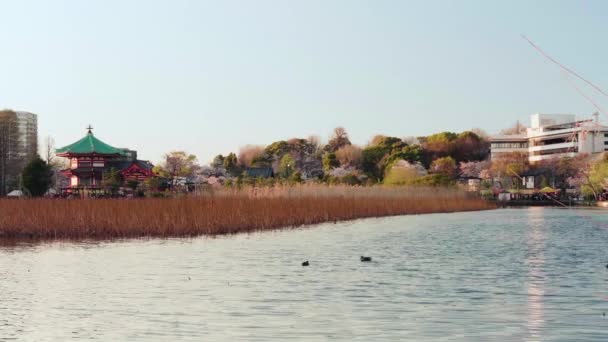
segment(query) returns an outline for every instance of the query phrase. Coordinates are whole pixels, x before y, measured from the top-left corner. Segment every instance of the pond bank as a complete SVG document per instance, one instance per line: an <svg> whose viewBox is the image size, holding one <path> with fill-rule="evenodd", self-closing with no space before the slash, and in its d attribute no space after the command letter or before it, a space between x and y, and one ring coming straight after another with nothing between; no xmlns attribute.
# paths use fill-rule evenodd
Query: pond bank
<svg viewBox="0 0 608 342"><path fill-rule="evenodd" d="M504 201L492 200L491 203L495 203L499 207L563 207L608 207L608 204L603 205L604 202L582 201L571 201L565 200L561 201L549 200L514 200Z"/></svg>

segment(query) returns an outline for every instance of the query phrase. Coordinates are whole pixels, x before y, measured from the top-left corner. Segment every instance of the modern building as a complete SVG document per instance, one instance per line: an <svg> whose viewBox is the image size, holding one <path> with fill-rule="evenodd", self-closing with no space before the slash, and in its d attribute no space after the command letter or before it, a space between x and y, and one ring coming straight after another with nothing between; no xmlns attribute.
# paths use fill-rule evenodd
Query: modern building
<svg viewBox="0 0 608 342"><path fill-rule="evenodd" d="M608 126L601 126L596 115L593 119L581 120L576 120L573 114L532 114L531 119L531 125L524 134L492 136L491 141L491 158L499 158L509 153L520 152L528 155L528 159L532 163L557 157L573 157L581 153L592 154L608 151Z"/></svg>
<svg viewBox="0 0 608 342"><path fill-rule="evenodd" d="M26 164L37 155L38 149L38 122L36 114L25 112L18 112L10 110L4 110L0 112L0 196L4 195L13 190L18 189L19 185L19 176Z"/></svg>
<svg viewBox="0 0 608 342"><path fill-rule="evenodd" d="M77 193L104 192L104 187L103 180L105 175L112 171L116 172L120 175L123 185L130 181L141 182L155 175L152 170L153 166L150 162L137 159L137 152L126 148L117 148L109 145L94 136L90 126L85 137L72 144L56 150L57 156L68 158L70 167L60 172L69 179L69 185L61 189L63 193Z"/></svg>

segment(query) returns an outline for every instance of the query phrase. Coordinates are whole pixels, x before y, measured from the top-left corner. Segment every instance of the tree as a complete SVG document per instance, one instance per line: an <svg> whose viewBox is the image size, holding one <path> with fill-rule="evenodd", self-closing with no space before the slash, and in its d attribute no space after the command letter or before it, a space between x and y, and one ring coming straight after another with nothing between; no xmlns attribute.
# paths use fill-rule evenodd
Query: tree
<svg viewBox="0 0 608 342"><path fill-rule="evenodd" d="M150 177L144 181L145 188L149 191L159 191L163 185L160 178L158 177Z"/></svg>
<svg viewBox="0 0 608 342"><path fill-rule="evenodd" d="M231 176L237 176L240 170L238 166L238 160L236 154L232 153L230 153L223 161L223 166L226 170Z"/></svg>
<svg viewBox="0 0 608 342"><path fill-rule="evenodd" d="M69 167L69 159L65 158L56 158L55 149L55 140L51 136L47 136L45 139L43 148L44 158L47 164L51 167L52 171L52 180L51 187L59 187L61 184L61 179L66 177L60 173L60 170L65 169Z"/></svg>
<svg viewBox="0 0 608 342"><path fill-rule="evenodd" d="M572 158L557 158L557 160L549 166L553 170L555 186L565 191L565 189L569 187L568 179L574 177L582 170L588 169L590 156L587 154L582 153Z"/></svg>
<svg viewBox="0 0 608 342"><path fill-rule="evenodd" d="M346 167L357 167L361 164L362 154L362 149L355 145L347 145L342 147L335 152L336 157L340 163L341 166Z"/></svg>
<svg viewBox="0 0 608 342"><path fill-rule="evenodd" d="M338 127L334 128L333 133L324 149L327 152L335 152L342 147L351 144L348 135L347 131L342 127Z"/></svg>
<svg viewBox="0 0 608 342"><path fill-rule="evenodd" d="M483 178L481 176L483 171L489 169L491 166L491 162L487 160L483 161L460 162L459 166L459 170L460 174L464 177Z"/></svg>
<svg viewBox="0 0 608 342"><path fill-rule="evenodd" d="M477 161L486 159L488 157L490 150L490 144L489 140L482 138L474 132L466 131L459 134L451 143L453 145L450 149L452 152L451 156L458 162L465 161Z"/></svg>
<svg viewBox="0 0 608 342"><path fill-rule="evenodd" d="M295 172L293 172L289 178L289 181L293 183L302 183L303 181L302 175L301 172L297 171Z"/></svg>
<svg viewBox="0 0 608 342"><path fill-rule="evenodd" d="M459 136L455 133L451 132L442 132L434 134L422 139L423 143L422 145L424 150L423 163L425 166L429 167L433 160L439 158L453 155L454 150L454 146L453 141Z"/></svg>
<svg viewBox="0 0 608 342"><path fill-rule="evenodd" d="M245 168L252 166L254 160L262 155L264 151L264 147L257 145L247 145L240 148L238 155L238 160L241 166Z"/></svg>
<svg viewBox="0 0 608 342"><path fill-rule="evenodd" d="M504 182L503 187L512 187L517 188L522 184L521 179L521 174L529 170L530 167L527 153L521 152L513 152L509 153L503 153L500 158L496 158L492 160L492 165L490 169L490 174L494 177L499 178L501 182Z"/></svg>
<svg viewBox="0 0 608 342"><path fill-rule="evenodd" d="M192 177L200 167L197 163L197 159L196 156L189 154L183 151L174 151L165 155L163 162L156 171L162 176L171 179L173 186L177 185L178 178L187 177Z"/></svg>
<svg viewBox="0 0 608 342"><path fill-rule="evenodd" d="M583 194L587 196L592 196L596 200L600 200L605 198L605 195L608 190L608 157L605 156L603 159L592 164L588 170L581 170L583 180L581 189Z"/></svg>
<svg viewBox="0 0 608 342"><path fill-rule="evenodd" d="M224 165L225 158L222 154L218 154L220 155L215 156L210 166L215 169L221 168L225 166Z"/></svg>
<svg viewBox="0 0 608 342"><path fill-rule="evenodd" d="M528 170L530 166L528 157L527 153L523 152L512 152L510 153L504 153L498 158L493 159L491 169L493 174L498 177L503 177L520 176L524 172Z"/></svg>
<svg viewBox="0 0 608 342"><path fill-rule="evenodd" d="M443 157L437 159L433 161L430 168L432 173L437 174L444 176L449 179L455 179L458 174L458 169L455 160L451 157Z"/></svg>
<svg viewBox="0 0 608 342"><path fill-rule="evenodd" d="M399 159L410 159L403 156L397 156L398 153L405 152L408 146L404 141L399 138L380 135L376 135L372 140L369 145L362 150L362 158L361 165L363 172L373 180L382 180L386 169L389 164Z"/></svg>
<svg viewBox="0 0 608 342"><path fill-rule="evenodd" d="M47 136L45 139L44 154L45 152L45 160L48 165L52 165L54 161L55 153L55 143L54 139L50 136Z"/></svg>
<svg viewBox="0 0 608 342"><path fill-rule="evenodd" d="M369 145L370 146L380 146L394 150L407 146L407 144L401 139L400 138L381 135L377 135L372 138L372 139Z"/></svg>
<svg viewBox="0 0 608 342"><path fill-rule="evenodd" d="M489 140L490 136L487 132L480 128L474 128L470 130L482 139L487 140Z"/></svg>
<svg viewBox="0 0 608 342"><path fill-rule="evenodd" d="M377 145L375 146L371 146L365 147L362 151L362 163L361 163L363 172L373 180L382 180L384 173L382 160L387 154L386 149L381 146Z"/></svg>
<svg viewBox="0 0 608 342"><path fill-rule="evenodd" d="M293 157L289 154L285 154L281 159L279 165L279 176L286 179L290 177L294 172L295 168L295 161Z"/></svg>
<svg viewBox="0 0 608 342"><path fill-rule="evenodd" d="M339 161L338 161L335 153L331 152L328 152L323 155L323 161L322 159L323 166L323 170L327 172L328 171L339 166L341 166L340 165Z"/></svg>
<svg viewBox="0 0 608 342"><path fill-rule="evenodd" d="M320 157L322 153L322 151L321 140L319 136L315 135L312 135L307 138L307 140L308 142L313 149L315 154Z"/></svg>
<svg viewBox="0 0 608 342"><path fill-rule="evenodd" d="M105 172L102 177L102 186L113 195L116 195L118 191L124 182L123 178L119 171L114 168L112 168Z"/></svg>
<svg viewBox="0 0 608 342"><path fill-rule="evenodd" d="M393 163L400 160L404 160L413 163L422 162L423 151L420 145L409 145L404 147L400 150L394 151L390 154L387 160L387 166L389 166Z"/></svg>
<svg viewBox="0 0 608 342"><path fill-rule="evenodd" d="M25 166L22 173L22 184L24 189L33 197L42 197L48 190L52 183L52 170L50 166L37 155L32 161Z"/></svg>

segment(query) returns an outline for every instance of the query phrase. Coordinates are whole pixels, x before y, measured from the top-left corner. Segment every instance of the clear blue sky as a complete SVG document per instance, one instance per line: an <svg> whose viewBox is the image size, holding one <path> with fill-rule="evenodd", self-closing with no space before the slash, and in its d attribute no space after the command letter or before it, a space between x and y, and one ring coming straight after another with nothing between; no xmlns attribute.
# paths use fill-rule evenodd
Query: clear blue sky
<svg viewBox="0 0 608 342"><path fill-rule="evenodd" d="M478 127L492 133L519 120L526 121L532 112L567 112L587 115L596 110L565 81L560 71L534 51L519 35L526 34L553 56L600 85L608 88L608 46L606 42L608 1L444 1L320 0L164 1L0 1L0 79L0 107L39 113L40 136L52 135L60 147L82 137L88 124L94 125L96 135L114 146L136 148L142 157L157 162L166 151L184 150L198 155L201 162L208 162L215 154L235 151L244 144L267 144L275 140L319 134L325 140L334 126L345 126L355 143L364 144L376 133L399 136L422 135L444 130L460 131Z"/></svg>

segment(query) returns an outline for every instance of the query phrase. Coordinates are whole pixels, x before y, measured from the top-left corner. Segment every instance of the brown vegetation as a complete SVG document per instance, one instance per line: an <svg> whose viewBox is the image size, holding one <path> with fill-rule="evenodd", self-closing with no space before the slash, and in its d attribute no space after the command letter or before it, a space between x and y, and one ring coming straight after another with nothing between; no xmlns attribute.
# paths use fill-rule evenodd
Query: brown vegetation
<svg viewBox="0 0 608 342"><path fill-rule="evenodd" d="M352 187L297 186L270 188L250 188L239 190L222 190L202 196L164 199L120 200L56 200L40 199L18 200L0 200L0 238L66 239L86 239L95 238L104 239L134 237L185 237L201 235L211 235L258 231L362 218L397 215L480 210L493 208L488 202L468 197L463 193L450 189L424 188Z"/></svg>
<svg viewBox="0 0 608 342"><path fill-rule="evenodd" d="M242 166L247 167L251 166L253 160L263 154L264 150L264 146L251 145L247 145L240 148L238 155L238 161Z"/></svg>

